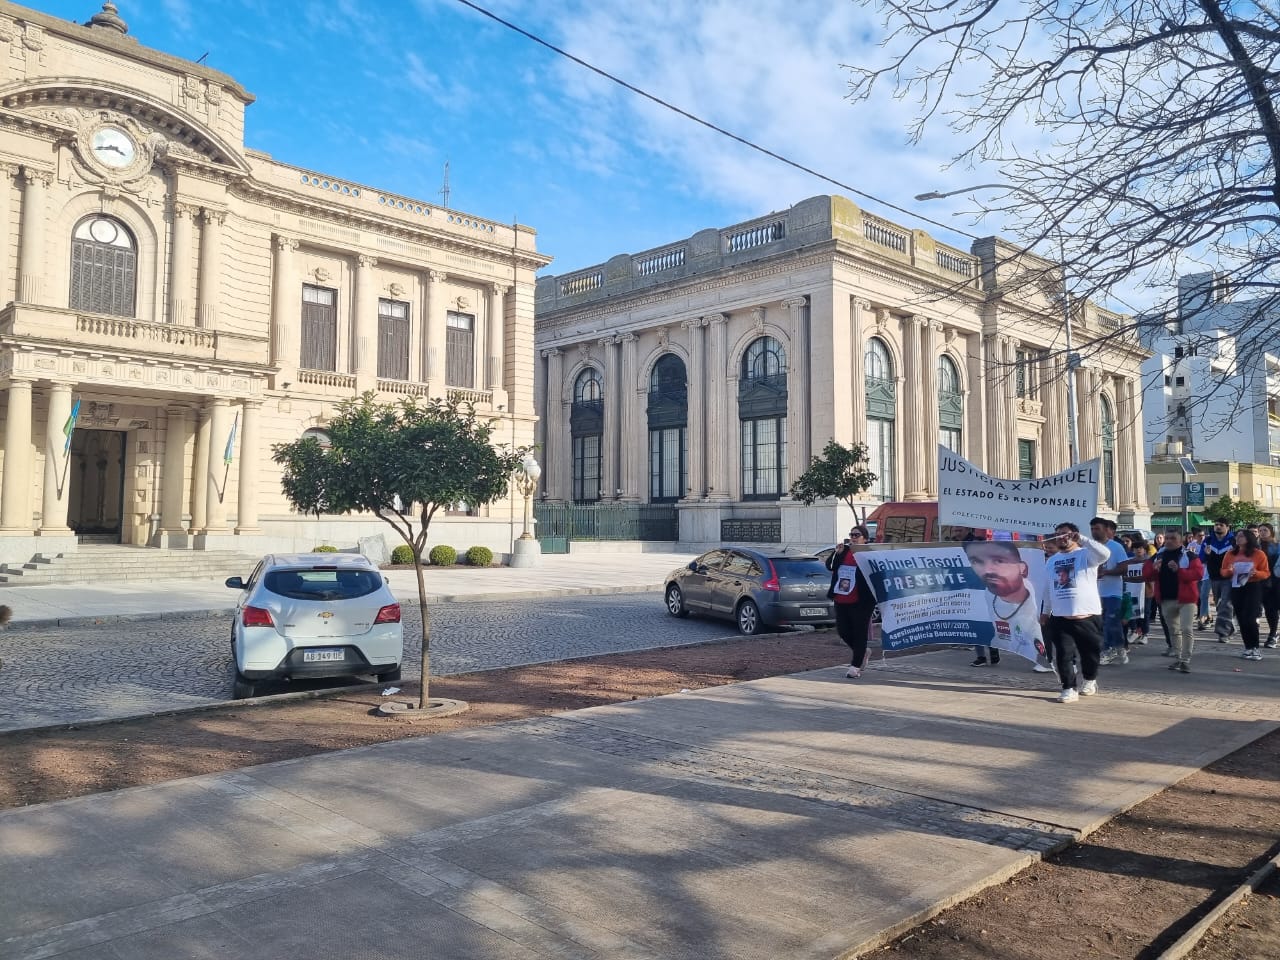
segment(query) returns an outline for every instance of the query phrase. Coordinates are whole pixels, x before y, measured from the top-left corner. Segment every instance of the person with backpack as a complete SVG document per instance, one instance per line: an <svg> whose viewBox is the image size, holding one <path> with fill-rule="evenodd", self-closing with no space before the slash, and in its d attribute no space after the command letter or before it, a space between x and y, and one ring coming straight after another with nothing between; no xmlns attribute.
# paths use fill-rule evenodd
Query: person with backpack
<svg viewBox="0 0 1280 960"><path fill-rule="evenodd" d="M1235 539L1227 522L1219 520L1214 523L1212 532L1206 537L1202 549L1202 560L1207 570L1214 608L1214 629L1219 643L1227 643L1236 630L1233 621L1231 574L1230 568L1224 569L1223 558L1235 546Z"/></svg>

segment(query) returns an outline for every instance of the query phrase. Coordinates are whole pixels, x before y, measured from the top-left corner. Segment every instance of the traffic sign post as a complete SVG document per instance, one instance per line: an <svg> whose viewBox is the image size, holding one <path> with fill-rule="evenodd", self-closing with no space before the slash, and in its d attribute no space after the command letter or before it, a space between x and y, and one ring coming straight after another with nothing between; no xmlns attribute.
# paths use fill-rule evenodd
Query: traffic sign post
<svg viewBox="0 0 1280 960"><path fill-rule="evenodd" d="M1181 456L1178 461L1182 474L1182 482L1181 486L1182 494L1182 530L1184 537L1187 533L1189 525L1188 508L1191 504L1192 488L1197 488L1199 499L1197 505L1204 506L1204 487L1202 482L1188 483L1188 477L1196 476L1198 472L1193 462L1189 456Z"/></svg>

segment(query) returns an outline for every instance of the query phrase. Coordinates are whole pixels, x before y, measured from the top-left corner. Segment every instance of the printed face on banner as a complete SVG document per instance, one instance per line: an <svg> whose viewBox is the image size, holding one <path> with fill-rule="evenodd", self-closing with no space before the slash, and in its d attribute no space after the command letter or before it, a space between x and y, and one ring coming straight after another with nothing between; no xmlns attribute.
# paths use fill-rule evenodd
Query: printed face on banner
<svg viewBox="0 0 1280 960"><path fill-rule="evenodd" d="M1059 591L1070 591L1075 589L1077 572L1075 559L1068 554L1052 563L1053 573L1052 588Z"/></svg>
<svg viewBox="0 0 1280 960"><path fill-rule="evenodd" d="M979 644L992 646L1034 660L1044 652L1039 620L1045 565L1041 549L1007 541L973 541L962 544L924 544L858 553L856 560L880 604L883 648L890 651L925 644Z"/></svg>

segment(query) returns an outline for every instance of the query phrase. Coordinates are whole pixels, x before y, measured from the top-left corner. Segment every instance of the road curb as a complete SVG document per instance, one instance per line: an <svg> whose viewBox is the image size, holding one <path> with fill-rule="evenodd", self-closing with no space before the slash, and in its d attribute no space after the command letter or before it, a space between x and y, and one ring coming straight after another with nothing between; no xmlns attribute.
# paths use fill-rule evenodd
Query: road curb
<svg viewBox="0 0 1280 960"><path fill-rule="evenodd" d="M1198 946L1210 929L1234 906L1250 894L1254 892L1274 873L1280 868L1280 844L1272 847L1271 858L1213 908L1206 915L1164 952L1156 960L1181 960Z"/></svg>
<svg viewBox="0 0 1280 960"><path fill-rule="evenodd" d="M379 682L361 682L341 686L247 698L218 701L180 706L158 711L148 711L122 716L0 730L0 742L12 736L97 728L144 719L156 719L205 712L214 712L242 708L254 708L299 701L376 691L389 685ZM738 641L784 638L795 634L780 632L747 636L733 634L694 643L616 651L612 653L598 653L467 671L455 674L432 674L431 680L528 667L535 667L617 655L624 655L666 649L724 645Z"/></svg>
<svg viewBox="0 0 1280 960"><path fill-rule="evenodd" d="M236 608L233 604L224 607L174 611L158 611L31 619L17 619L11 622L11 627L37 628L87 626L163 620L204 619L231 615ZM663 584L655 584L573 588L569 587L507 592L498 591L473 594L428 594L427 604L447 603L490 602L565 598L576 596L594 596L661 591ZM402 598L402 602L413 602L413 598Z"/></svg>

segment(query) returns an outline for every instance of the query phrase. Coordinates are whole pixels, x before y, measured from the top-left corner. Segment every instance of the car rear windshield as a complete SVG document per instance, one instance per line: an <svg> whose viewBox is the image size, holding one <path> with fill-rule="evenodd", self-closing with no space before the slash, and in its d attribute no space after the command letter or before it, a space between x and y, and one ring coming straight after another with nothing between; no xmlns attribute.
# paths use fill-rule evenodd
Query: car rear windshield
<svg viewBox="0 0 1280 960"><path fill-rule="evenodd" d="M265 589L282 597L299 600L330 601L356 598L369 595L379 589L382 583L380 575L371 570L297 569L282 569L269 572L264 579Z"/></svg>
<svg viewBox="0 0 1280 960"><path fill-rule="evenodd" d="M829 573L822 561L816 558L805 558L803 559L773 559L772 562L779 577L786 578L807 577L812 576L829 577Z"/></svg>

